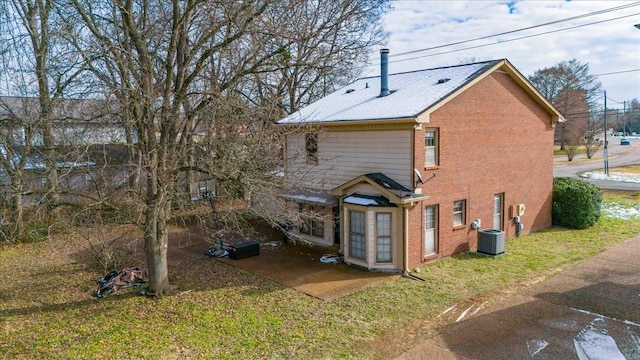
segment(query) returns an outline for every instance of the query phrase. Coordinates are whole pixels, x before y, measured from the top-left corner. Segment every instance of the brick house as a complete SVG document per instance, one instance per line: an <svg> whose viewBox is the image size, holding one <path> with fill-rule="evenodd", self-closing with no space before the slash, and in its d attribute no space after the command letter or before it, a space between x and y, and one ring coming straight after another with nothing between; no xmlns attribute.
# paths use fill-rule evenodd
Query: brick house
<svg viewBox="0 0 640 360"><path fill-rule="evenodd" d="M500 229L509 238L551 226L552 163L554 127L563 117L506 59L388 75L388 50L382 49L381 76L362 78L279 121L282 126L297 128L286 136L285 190L282 195L289 209L300 211L302 221L289 235L321 245L338 245L346 262L373 270L406 272L430 260L476 249L479 229Z"/></svg>

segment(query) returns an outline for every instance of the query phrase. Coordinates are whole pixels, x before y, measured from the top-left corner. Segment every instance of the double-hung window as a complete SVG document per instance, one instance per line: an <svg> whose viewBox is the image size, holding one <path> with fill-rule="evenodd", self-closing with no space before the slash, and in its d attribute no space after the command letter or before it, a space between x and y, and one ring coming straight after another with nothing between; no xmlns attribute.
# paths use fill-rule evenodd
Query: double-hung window
<svg viewBox="0 0 640 360"><path fill-rule="evenodd" d="M438 131L435 129L425 129L425 166L433 166L438 165Z"/></svg>
<svg viewBox="0 0 640 360"><path fill-rule="evenodd" d="M349 210L349 255L354 258L365 260L366 249L365 236L365 212L361 211Z"/></svg>
<svg viewBox="0 0 640 360"><path fill-rule="evenodd" d="M392 232L391 213L377 213L376 216L377 239L376 246L376 262L381 263L387 263L392 261Z"/></svg>
<svg viewBox="0 0 640 360"><path fill-rule="evenodd" d="M459 200L454 202L453 207L453 225L456 226L462 225L466 224L466 201L464 200Z"/></svg>
<svg viewBox="0 0 640 360"><path fill-rule="evenodd" d="M324 237L324 222L322 219L321 212L320 208L304 204L300 204L299 208L302 218L302 222L299 228L300 233L312 235L318 237Z"/></svg>

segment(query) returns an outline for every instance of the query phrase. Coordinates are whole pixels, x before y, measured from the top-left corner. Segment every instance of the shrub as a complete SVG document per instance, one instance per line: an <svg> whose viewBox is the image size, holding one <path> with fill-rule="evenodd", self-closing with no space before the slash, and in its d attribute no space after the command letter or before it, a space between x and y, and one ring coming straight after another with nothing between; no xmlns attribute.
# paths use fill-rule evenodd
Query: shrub
<svg viewBox="0 0 640 360"><path fill-rule="evenodd" d="M578 179L566 178L554 178L553 187L552 214L552 220L554 225L575 229L585 229L595 224L599 219L602 200L602 195L598 187L590 183Z"/></svg>
<svg viewBox="0 0 640 360"><path fill-rule="evenodd" d="M85 250L80 256L85 263L91 267L104 273L114 270L117 270L135 263L138 256L139 243L135 237L131 237L131 233L126 231L118 230L110 231L101 228L86 231L79 235L85 238L86 242Z"/></svg>
<svg viewBox="0 0 640 360"><path fill-rule="evenodd" d="M34 243L43 241L47 240L48 232L48 228L46 223L40 220L32 219L25 223L21 233L15 234L14 243Z"/></svg>

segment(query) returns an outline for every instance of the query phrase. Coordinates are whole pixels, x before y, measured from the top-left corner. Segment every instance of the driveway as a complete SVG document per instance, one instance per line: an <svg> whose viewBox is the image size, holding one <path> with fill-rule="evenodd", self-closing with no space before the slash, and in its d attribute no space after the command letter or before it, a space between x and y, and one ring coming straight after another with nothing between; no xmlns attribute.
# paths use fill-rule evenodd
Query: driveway
<svg viewBox="0 0 640 360"><path fill-rule="evenodd" d="M571 359L588 360L640 359L640 235L614 247L574 267L565 270L546 280L530 286L520 293L491 304L476 304L466 309L448 309L457 322L441 330L439 334L401 355L398 359Z"/></svg>

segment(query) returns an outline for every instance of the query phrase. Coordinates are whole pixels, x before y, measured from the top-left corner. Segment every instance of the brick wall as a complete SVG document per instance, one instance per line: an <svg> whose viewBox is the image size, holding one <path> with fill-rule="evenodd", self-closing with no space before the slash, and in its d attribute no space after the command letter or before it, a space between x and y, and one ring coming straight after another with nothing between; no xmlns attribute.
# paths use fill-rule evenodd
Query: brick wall
<svg viewBox="0 0 640 360"><path fill-rule="evenodd" d="M515 237L515 225L509 213L509 205L522 203L526 205L526 211L522 219L525 233L551 226L551 197L553 173L552 163L553 151L553 131L550 115L543 109L507 74L494 72L431 114L430 122L414 132L415 154L415 167L420 170L425 179L437 175L421 186L423 193L429 196L428 200L410 210L409 232L410 238L410 268L418 266L424 261L422 245L423 239L422 228L423 206L439 204L438 222L439 232L437 257L449 256L458 252L476 249L477 231L470 228L470 223L475 219L481 219L481 228L493 228L493 194L504 193L504 210L503 217L504 229L507 238ZM437 127L439 138L439 166L424 168L424 130ZM466 225L453 229L453 202L457 200L466 200Z"/></svg>
<svg viewBox="0 0 640 360"><path fill-rule="evenodd" d="M409 232L409 270L419 265L422 261L424 252L422 227L423 213L423 206L417 205L409 209L409 222L408 226Z"/></svg>

